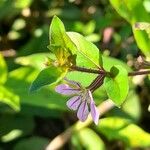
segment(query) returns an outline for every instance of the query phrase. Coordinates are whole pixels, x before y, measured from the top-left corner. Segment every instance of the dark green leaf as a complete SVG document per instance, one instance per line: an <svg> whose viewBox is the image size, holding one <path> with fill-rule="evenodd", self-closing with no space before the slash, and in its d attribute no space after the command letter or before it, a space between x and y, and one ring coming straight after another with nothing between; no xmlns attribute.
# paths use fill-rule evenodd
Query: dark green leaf
<svg viewBox="0 0 150 150"><path fill-rule="evenodd" d="M12 141L13 140L21 136L23 136L31 134L34 128L34 121L32 117L28 116L27 117L23 115L15 115L7 114L3 114L2 116L1 114L0 125L0 137L1 141L6 142Z"/></svg>
<svg viewBox="0 0 150 150"><path fill-rule="evenodd" d="M48 144L49 142L49 140L45 138L39 137L38 137L34 136L36 137L32 137L30 138L24 139L18 142L15 146L13 150L44 150Z"/></svg>
<svg viewBox="0 0 150 150"><path fill-rule="evenodd" d="M53 66L49 67L48 67L41 71L37 77L33 82L30 88L30 91L34 91L40 89L42 86L49 85L59 82L65 75L66 74L66 70L62 70L62 69L57 67L57 68Z"/></svg>

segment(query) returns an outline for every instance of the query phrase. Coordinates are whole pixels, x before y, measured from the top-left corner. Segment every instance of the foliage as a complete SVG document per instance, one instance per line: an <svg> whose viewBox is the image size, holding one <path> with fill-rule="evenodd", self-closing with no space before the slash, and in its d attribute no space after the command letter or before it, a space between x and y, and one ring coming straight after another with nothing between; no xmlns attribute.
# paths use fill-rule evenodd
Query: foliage
<svg viewBox="0 0 150 150"><path fill-rule="evenodd" d="M75 130L71 135L71 140L61 149L75 149L80 150L84 149L91 150L100 149L98 150L112 149L112 145L117 149L146 149L150 147L150 135L148 107L149 93L150 84L149 83L149 78L140 76L134 77L128 77L129 73L144 66L142 69L149 69L150 49L150 30L149 26L150 22L149 0L125 0L121 1L117 0L101 1L81 1L73 0L63 1L47 0L43 1L25 0L20 0L0 0L0 104L0 149L4 150L8 149L19 150L24 149L43 150L54 137L70 127L74 128L77 118L75 114L67 109L66 104L69 97L61 95L55 92L55 85L61 83L67 83L63 79L65 78L79 82L86 88L97 78L98 74L92 73L82 72L72 69L76 66L89 69L104 71L104 81L100 87L93 90L93 97L96 105L99 105L109 98L114 102L115 106L112 110L105 114L104 118L100 119L98 126L91 126L82 128L83 124L79 124L80 131ZM135 61L138 55L142 55L147 60L137 61L135 66Z"/></svg>

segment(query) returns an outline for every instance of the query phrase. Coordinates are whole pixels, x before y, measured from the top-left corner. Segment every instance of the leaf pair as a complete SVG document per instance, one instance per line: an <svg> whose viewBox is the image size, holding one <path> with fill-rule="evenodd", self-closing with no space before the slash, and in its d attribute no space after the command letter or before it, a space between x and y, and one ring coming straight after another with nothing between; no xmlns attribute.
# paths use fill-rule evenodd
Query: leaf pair
<svg viewBox="0 0 150 150"><path fill-rule="evenodd" d="M50 28L49 36L50 40L50 44L48 47L50 50L55 56L55 61L54 58L50 58L50 62L48 63L50 66L41 71L30 87L30 91L34 91L42 87L42 86L59 82L66 74L71 66L76 64L80 66L86 66L87 64L91 64L88 66L92 67L96 67L101 68L98 66L102 65L102 61L101 54L98 49L95 45L88 41L81 35L77 33L73 32L66 32L63 24L59 18L55 16L54 16L51 23Z"/></svg>

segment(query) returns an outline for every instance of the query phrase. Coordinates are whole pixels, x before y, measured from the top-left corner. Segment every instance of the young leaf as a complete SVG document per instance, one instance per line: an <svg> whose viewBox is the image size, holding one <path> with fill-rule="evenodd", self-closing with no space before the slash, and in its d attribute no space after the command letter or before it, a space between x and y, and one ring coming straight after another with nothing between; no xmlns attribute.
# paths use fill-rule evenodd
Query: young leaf
<svg viewBox="0 0 150 150"><path fill-rule="evenodd" d="M112 76L109 76L105 77L104 81L104 85L108 96L117 106L120 106L126 98L128 93L129 87L128 78L128 74L126 70L126 69L119 65L116 65L111 68L110 72Z"/></svg>
<svg viewBox="0 0 150 150"><path fill-rule="evenodd" d="M90 62L95 66L100 67L102 67L102 58L101 53L100 53L98 48L92 43L86 40L83 36L78 33L72 32L67 32L67 34L71 39L73 41L77 48L78 53L83 55L84 57L84 59L88 60ZM78 55L77 58L78 60Z"/></svg>
<svg viewBox="0 0 150 150"><path fill-rule="evenodd" d="M70 55L73 54L77 53L76 52L76 47L72 41L70 39L66 33L64 25L62 21L56 16L54 16L51 23L49 33L50 45L47 47L52 51L55 55L55 53L56 47L60 48L60 46L62 51L66 50ZM53 48L54 46L55 48Z"/></svg>
<svg viewBox="0 0 150 150"><path fill-rule="evenodd" d="M30 91L34 91L39 89L43 86L47 85L51 85L51 84L59 82L65 75L67 71L68 70L62 70L62 69L57 67L57 68L53 66L51 66L41 71L37 77L33 82L31 85L30 90Z"/></svg>

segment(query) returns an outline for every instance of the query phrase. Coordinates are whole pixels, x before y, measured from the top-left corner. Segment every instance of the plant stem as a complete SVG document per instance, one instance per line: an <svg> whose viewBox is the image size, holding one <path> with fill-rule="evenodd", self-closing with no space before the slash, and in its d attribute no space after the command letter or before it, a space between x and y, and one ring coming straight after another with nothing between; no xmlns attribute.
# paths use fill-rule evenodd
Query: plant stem
<svg viewBox="0 0 150 150"><path fill-rule="evenodd" d="M129 71L128 76L132 76L143 75L150 74L150 70L146 70L144 71L136 71L130 72Z"/></svg>
<svg viewBox="0 0 150 150"><path fill-rule="evenodd" d="M87 73L100 74L104 74L107 73L103 70L98 70L85 68L83 67L73 66L72 65L71 70L83 72Z"/></svg>
<svg viewBox="0 0 150 150"><path fill-rule="evenodd" d="M103 74L110 73L105 71L106 70L98 70L85 68L83 67L73 66L72 65L71 70L76 71L84 72L87 73L99 74ZM143 71L136 71L130 72L129 71L128 76L132 76L143 75L150 74L150 70L145 70Z"/></svg>

